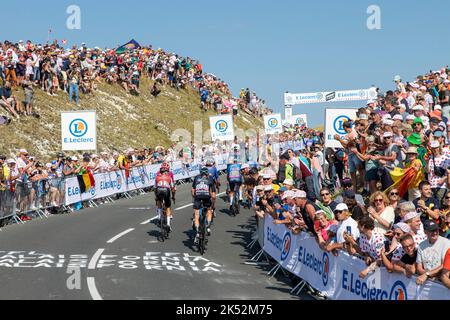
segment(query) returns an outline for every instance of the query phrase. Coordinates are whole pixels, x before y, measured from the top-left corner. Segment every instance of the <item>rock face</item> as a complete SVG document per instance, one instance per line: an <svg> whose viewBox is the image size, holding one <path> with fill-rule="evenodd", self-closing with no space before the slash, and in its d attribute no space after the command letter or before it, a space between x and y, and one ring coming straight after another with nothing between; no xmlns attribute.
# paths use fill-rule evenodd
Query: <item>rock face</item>
<svg viewBox="0 0 450 320"><path fill-rule="evenodd" d="M141 96L134 96L126 93L121 87L104 84L99 84L96 92L91 95L81 95L79 107L68 102L68 95L60 90L57 97L47 95L39 89L35 90L34 109L41 117L32 117L22 116L18 119L14 119L11 124L0 126L0 154L8 156L14 156L20 148L25 148L32 154L43 160L49 160L54 158L56 153L61 150L61 130L60 111L93 110L97 111L97 135L98 151L121 151L131 147L136 148L162 146L167 147L172 144L171 137L173 132L180 129L190 132L193 140L194 122L201 121L202 125L203 141L207 142L211 140L206 132L209 128L209 117L216 114L212 111L205 113L200 110L200 99L197 92L191 89L177 91L169 87L162 87L162 92L156 99L150 95L150 89L153 83L144 78L141 82ZM241 112L238 118L237 127L244 130L257 129L263 127L263 120ZM24 100L23 90L13 92L18 98ZM0 114L8 115L5 110L1 110Z"/></svg>

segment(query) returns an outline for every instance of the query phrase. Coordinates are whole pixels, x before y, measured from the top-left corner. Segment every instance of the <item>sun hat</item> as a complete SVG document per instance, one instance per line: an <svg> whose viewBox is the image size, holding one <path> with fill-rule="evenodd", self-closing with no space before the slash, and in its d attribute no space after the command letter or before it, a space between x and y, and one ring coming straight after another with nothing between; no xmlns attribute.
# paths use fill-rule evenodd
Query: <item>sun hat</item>
<svg viewBox="0 0 450 320"><path fill-rule="evenodd" d="M406 154L418 154L418 152L417 147L409 147L407 150Z"/></svg>

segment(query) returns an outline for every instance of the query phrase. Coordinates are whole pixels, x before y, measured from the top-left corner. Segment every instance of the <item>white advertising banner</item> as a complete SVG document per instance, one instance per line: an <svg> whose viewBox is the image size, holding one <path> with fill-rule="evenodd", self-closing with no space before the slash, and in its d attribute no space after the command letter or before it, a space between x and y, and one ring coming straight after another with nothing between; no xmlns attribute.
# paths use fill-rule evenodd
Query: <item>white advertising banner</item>
<svg viewBox="0 0 450 320"><path fill-rule="evenodd" d="M396 273L388 273L385 268L379 268L364 279L359 278L359 273L367 267L364 261L355 256L349 256L346 252L340 251L338 256L322 251L314 238L305 233L294 235L283 225L275 225L271 216L266 215L263 226L264 230L264 236L263 247L264 251L277 261L284 269L294 274L308 283L332 300L450 300L450 291L441 284L436 282L428 281L422 286L417 286L415 277L408 279L404 275Z"/></svg>
<svg viewBox="0 0 450 320"><path fill-rule="evenodd" d="M94 174L95 186L86 191L85 193L81 194L79 184L76 177L66 179L65 198L65 204L68 205L79 202L102 198L116 194L154 186L156 175L162 165L158 164L132 168L128 173L128 178L125 170L105 173ZM190 164L185 164L180 161L171 163L171 171L173 172L175 181L182 180L194 177L200 174L201 164L194 162ZM227 166L228 154L215 156L216 162L216 166L218 170L225 170Z"/></svg>
<svg viewBox="0 0 450 320"><path fill-rule="evenodd" d="M61 112L61 128L62 150L67 151L88 151L97 149L96 122L96 111L80 111L78 112Z"/></svg>
<svg viewBox="0 0 450 320"><path fill-rule="evenodd" d="M308 118L306 114L302 114L298 115L293 115L291 118L291 124L296 125L300 125L298 126L306 125L304 126L308 127Z"/></svg>
<svg viewBox="0 0 450 320"><path fill-rule="evenodd" d="M311 104L318 103L341 102L351 101L368 100L377 99L377 93L376 88L371 88L369 89L350 90L344 91L323 92L309 93L285 93L284 97L285 101L285 105L292 105Z"/></svg>
<svg viewBox="0 0 450 320"><path fill-rule="evenodd" d="M213 142L218 140L223 141L233 141L235 136L234 135L233 119L232 115L226 115L220 116L210 117L211 137Z"/></svg>
<svg viewBox="0 0 450 320"><path fill-rule="evenodd" d="M281 114L274 114L270 115L264 116L265 130L266 134L274 134L281 133L283 132L282 123L282 119Z"/></svg>
<svg viewBox="0 0 450 320"><path fill-rule="evenodd" d="M334 138L337 134L343 139L347 134L343 127L344 122L349 121L354 121L357 117L357 109L338 109L328 108L325 112L325 147L334 148L343 148L340 142Z"/></svg>

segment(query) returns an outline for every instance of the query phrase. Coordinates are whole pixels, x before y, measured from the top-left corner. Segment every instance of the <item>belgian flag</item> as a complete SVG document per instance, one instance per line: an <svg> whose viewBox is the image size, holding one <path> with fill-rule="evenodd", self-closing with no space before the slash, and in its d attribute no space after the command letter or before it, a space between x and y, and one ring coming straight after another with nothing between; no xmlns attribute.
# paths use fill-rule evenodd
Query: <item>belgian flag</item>
<svg viewBox="0 0 450 320"><path fill-rule="evenodd" d="M95 187L95 182L93 174L89 171L88 173L82 175L78 175L77 178L79 185L81 194L85 193L85 192L90 190L93 187Z"/></svg>

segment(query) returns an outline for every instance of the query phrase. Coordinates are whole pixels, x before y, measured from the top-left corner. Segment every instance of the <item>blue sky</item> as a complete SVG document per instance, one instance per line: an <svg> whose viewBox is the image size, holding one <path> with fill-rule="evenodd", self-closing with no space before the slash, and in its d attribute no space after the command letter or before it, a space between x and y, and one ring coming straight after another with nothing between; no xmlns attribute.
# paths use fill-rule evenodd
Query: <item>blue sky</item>
<svg viewBox="0 0 450 320"><path fill-rule="evenodd" d="M67 39L70 45L85 42L90 46L113 47L134 38L142 44L148 44L201 60L207 71L215 74L228 82L236 95L241 87L249 87L267 100L272 108L282 111L283 94L286 90L299 93L367 88L375 84L385 91L392 88L392 79L397 74L408 80L431 69L435 70L449 64L449 22L450 2L433 0L425 2L398 0L297 1L293 0L278 1L254 0L219 2L202 0L190 1L173 0L169 2L136 0L131 2L75 0L69 1L26 1L2 2L3 20L4 27L1 37L14 41L30 39L39 42L46 42L49 26L53 30L52 39ZM294 107L294 114L308 113L310 124L317 125L323 123L324 107L358 107L361 103L338 103L331 105L307 105ZM66 8L73 3L81 8L81 30L67 30L66 25ZM381 30L369 31L366 26L368 6L374 4L381 8Z"/></svg>

